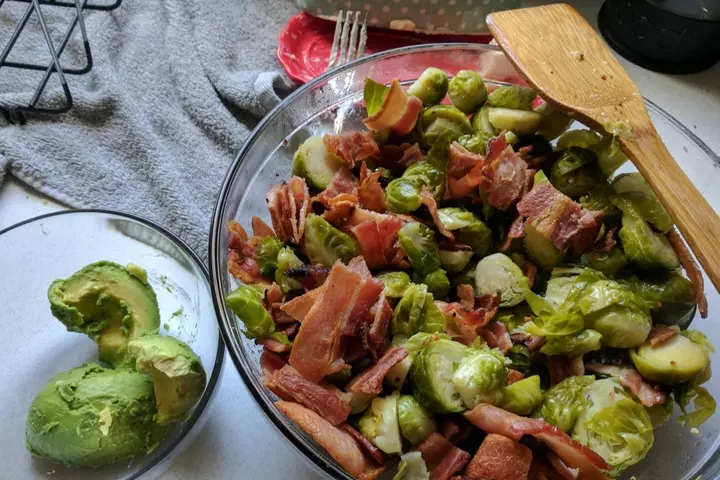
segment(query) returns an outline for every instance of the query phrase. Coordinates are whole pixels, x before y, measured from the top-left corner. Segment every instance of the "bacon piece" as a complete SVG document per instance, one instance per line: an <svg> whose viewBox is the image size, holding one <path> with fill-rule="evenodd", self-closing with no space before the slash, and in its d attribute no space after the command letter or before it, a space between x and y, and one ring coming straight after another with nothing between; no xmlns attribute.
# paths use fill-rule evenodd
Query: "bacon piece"
<svg viewBox="0 0 720 480"><path fill-rule="evenodd" d="M308 213L310 198L308 188L305 182L301 177L293 176L289 182L273 186L268 193L266 198L272 221L273 227L279 239L285 242L292 242L299 244L304 232L305 219Z"/></svg>
<svg viewBox="0 0 720 480"><path fill-rule="evenodd" d="M517 205L518 213L526 217L538 231L542 235L550 240L557 248L563 252L570 250L575 255L579 255L587 251L592 245L602 224L603 212L582 209L580 205L554 188L550 182L541 182L525 195Z"/></svg>
<svg viewBox="0 0 720 480"><path fill-rule="evenodd" d="M559 456L569 467L578 469L582 478L592 480L610 480L600 471L612 468L602 457L587 447L574 440L556 427L541 420L522 417L494 406L482 403L463 415L476 426L486 432L502 435L518 442L523 435L530 435L534 436L543 442Z"/></svg>
<svg viewBox="0 0 720 480"><path fill-rule="evenodd" d="M348 168L352 169L356 163L379 153L380 151L377 143L374 138L372 132L361 133L356 131L339 135L327 134L323 136L323 142L327 151L338 155L343 159L344 163Z"/></svg>
<svg viewBox="0 0 720 480"><path fill-rule="evenodd" d="M338 425L345 422L351 411L350 404L336 393L328 390L317 384L309 381L303 377L291 365L286 365L272 373L272 381L278 390L283 393L282 398L289 397L298 403L314 411L323 417L333 425Z"/></svg>
<svg viewBox="0 0 720 480"><path fill-rule="evenodd" d="M513 239L518 239L524 237L524 218L518 214L514 219L509 228L505 238L499 248L499 252L505 252L511 247Z"/></svg>
<svg viewBox="0 0 720 480"><path fill-rule="evenodd" d="M273 282L271 286L265 293L265 301L266 305L271 306L276 303L281 302L284 297L284 293L281 288L278 284Z"/></svg>
<svg viewBox="0 0 720 480"><path fill-rule="evenodd" d="M322 447L351 475L357 477L376 468L365 456L361 448L352 435L333 425L313 411L297 403L284 401L278 401L274 405Z"/></svg>
<svg viewBox="0 0 720 480"><path fill-rule="evenodd" d="M295 320L299 322L303 322L305 318L319 298L322 289L318 288L310 291L283 304L278 308L282 311L288 314Z"/></svg>
<svg viewBox="0 0 720 480"><path fill-rule="evenodd" d="M459 341L469 345L479 334L485 336L485 327L496 314L498 309L499 299L496 295L485 295L475 298L475 304L473 309L469 309L457 302L449 303L435 302L449 319L447 329L450 336Z"/></svg>
<svg viewBox="0 0 720 480"><path fill-rule="evenodd" d="M269 338L258 338L253 342L257 345L260 345L269 350L278 353L286 353L291 351L292 345L288 344Z"/></svg>
<svg viewBox="0 0 720 480"><path fill-rule="evenodd" d="M621 385L631 392L644 406L649 407L662 404L667 400L667 394L656 387L645 381L638 371L631 367L621 366L607 365L595 363L585 365L586 370L592 372L619 378Z"/></svg>
<svg viewBox="0 0 720 480"><path fill-rule="evenodd" d="M482 155L472 153L456 142L452 142L449 152L448 164L446 176L446 198L453 198L458 199L470 196L480 184L482 180L482 171L486 164L485 159Z"/></svg>
<svg viewBox="0 0 720 480"><path fill-rule="evenodd" d="M704 281L702 272L693 257L683 239L675 229L671 229L666 235L672 246L679 258L681 264L692 284L693 290L695 294L697 305L702 318L707 318L708 314L708 306L707 299L704 292Z"/></svg>
<svg viewBox="0 0 720 480"><path fill-rule="evenodd" d="M492 321L485 327L487 328L481 330L481 334L490 348L498 348L501 352L506 353L512 348L512 341L505 325L499 321Z"/></svg>
<svg viewBox="0 0 720 480"><path fill-rule="evenodd" d="M267 376L282 368L287 364L286 360L278 354L269 350L263 350L259 361L263 375Z"/></svg>
<svg viewBox="0 0 720 480"><path fill-rule="evenodd" d="M482 179L479 186L489 194L489 204L499 210L506 211L520 200L522 194L526 184L526 178L529 174L527 165L514 151L511 147L506 147L501 154L482 169Z"/></svg>
<svg viewBox="0 0 720 480"><path fill-rule="evenodd" d="M379 181L380 175L379 171L368 173L366 163L363 162L361 169L361 182L358 191L359 200L363 207L373 211L382 212L386 212L385 199L385 193Z"/></svg>
<svg viewBox="0 0 720 480"><path fill-rule="evenodd" d="M508 372L507 381L507 385L510 385L524 379L526 377L523 373L513 369L508 368Z"/></svg>
<svg viewBox="0 0 720 480"><path fill-rule="evenodd" d="M386 349L389 342L389 330L393 309L382 293L379 299L369 312L369 316L373 319L368 332L366 343L371 354L376 360Z"/></svg>
<svg viewBox="0 0 720 480"><path fill-rule="evenodd" d="M510 335L511 341L515 344L522 344L526 346L530 352L535 351L542 347L546 342L546 338L538 336L526 334L527 333L518 332ZM529 317L525 317L525 320L528 321Z"/></svg>
<svg viewBox="0 0 720 480"><path fill-rule="evenodd" d="M420 195L422 204L425 205L430 213L434 223L440 233L452 241L454 241L454 235L444 226L439 217L437 203L432 193L426 185L422 185Z"/></svg>
<svg viewBox="0 0 720 480"><path fill-rule="evenodd" d="M295 339L289 362L295 368L306 378L311 381L317 382L330 373L336 365L337 361L340 357L337 344L340 340L341 333L345 324L352 313L363 283L361 275L351 270L338 261L332 268L327 280L321 288L310 292L319 291L317 299L303 319L300 329Z"/></svg>
<svg viewBox="0 0 720 480"><path fill-rule="evenodd" d="M396 215L380 213L364 209L357 208L349 218L346 224L359 240L361 252L373 269L392 264L398 254L399 246L397 234L405 222ZM378 228L376 233L368 224L356 232L355 227L368 222L374 222ZM379 267L381 259L378 245L379 241L384 257L384 263Z"/></svg>
<svg viewBox="0 0 720 480"><path fill-rule="evenodd" d="M374 115L363 120L363 122L371 131L378 131L386 128L390 128L398 134L402 136L410 132L414 127L422 104L416 97L408 96L400 84L399 79L394 79L391 84L388 92L379 111Z"/></svg>
<svg viewBox="0 0 720 480"><path fill-rule="evenodd" d="M433 433L429 437L419 444L414 447L412 451L420 452L427 467L430 472L430 479L447 479L464 467L470 459L470 455L462 450L456 447L447 439L439 433Z"/></svg>
<svg viewBox="0 0 720 480"><path fill-rule="evenodd" d="M462 284L457 286L457 295L460 300L460 304L467 309L473 309L475 305L475 297L474 286L467 284Z"/></svg>
<svg viewBox="0 0 720 480"><path fill-rule="evenodd" d="M399 164L406 168L413 164L418 162L423 159L423 152L419 146L418 143L414 143L403 150L401 158L398 161ZM407 143L402 145L408 145Z"/></svg>
<svg viewBox="0 0 720 480"><path fill-rule="evenodd" d="M394 346L387 350L377 362L359 374L347 385L346 390L353 393L363 393L376 396L382 392L382 382L388 371L398 363L410 354L405 348Z"/></svg>
<svg viewBox="0 0 720 480"><path fill-rule="evenodd" d="M532 263L527 260L521 268L521 270L528 280L530 288L532 288L536 279L538 270L536 266Z"/></svg>
<svg viewBox="0 0 720 480"><path fill-rule="evenodd" d="M360 203L357 195L353 193L339 193L338 195L324 200L328 209L322 213L322 217L334 226L341 226L350 216Z"/></svg>
<svg viewBox="0 0 720 480"><path fill-rule="evenodd" d="M341 167L335 174L331 182L326 189L319 193L319 194L312 198L312 202L319 202L327 208L332 208L332 206L329 200L341 194L356 194L359 186L357 178L352 174L351 170L345 167Z"/></svg>
<svg viewBox="0 0 720 480"><path fill-rule="evenodd" d="M245 251L245 249L249 247L248 243L248 235L244 228L235 220L230 220L228 224L229 237L228 244L228 248L242 251L243 254L249 256L255 253L254 251Z"/></svg>
<svg viewBox="0 0 720 480"><path fill-rule="evenodd" d="M546 456L548 460L556 472L565 480L577 480L579 473L577 469L571 469L552 451L546 452Z"/></svg>
<svg viewBox="0 0 720 480"><path fill-rule="evenodd" d="M291 267L285 271L285 275L297 281L307 290L313 290L324 284L327 277L329 275L330 269L324 266L303 265L296 267Z"/></svg>
<svg viewBox="0 0 720 480"><path fill-rule="evenodd" d="M243 258L238 250L228 250L228 271L236 278L247 284L268 284L267 280L262 278L258 264L253 258L247 257Z"/></svg>
<svg viewBox="0 0 720 480"><path fill-rule="evenodd" d="M585 376L585 370L583 358L583 355L578 355L569 359L569 370L573 376Z"/></svg>
<svg viewBox="0 0 720 480"><path fill-rule="evenodd" d="M466 470L465 475L468 480L527 480L533 456L529 448L506 437L492 433L486 436Z"/></svg>
<svg viewBox="0 0 720 480"><path fill-rule="evenodd" d="M275 233L263 220L256 216L252 216L251 223L252 227L254 236L263 237L274 237Z"/></svg>
<svg viewBox="0 0 720 480"><path fill-rule="evenodd" d="M617 244L616 235L618 227L615 227L608 229L600 240L596 241L593 247L593 251L598 252L602 252L606 253L611 251L615 246Z"/></svg>
<svg viewBox="0 0 720 480"><path fill-rule="evenodd" d="M574 376L570 366L569 359L564 356L550 356L548 359L548 367L551 386L554 386L567 378Z"/></svg>
<svg viewBox="0 0 720 480"><path fill-rule="evenodd" d="M505 132L503 131L496 137L489 140L488 144L486 160L489 163L494 161L499 158L507 146L507 141L505 136Z"/></svg>
<svg viewBox="0 0 720 480"><path fill-rule="evenodd" d="M352 311L342 328L341 334L353 336L358 334L360 325L367 317L371 308L377 301L383 290L384 286L382 282L372 276L363 257L361 256L353 259L348 263L348 268L360 276L361 280L360 290Z"/></svg>
<svg viewBox="0 0 720 480"><path fill-rule="evenodd" d="M664 343L680 333L680 330L678 326L656 325L652 327L647 339L652 347L656 347Z"/></svg>
<svg viewBox="0 0 720 480"><path fill-rule="evenodd" d="M373 221L368 221L353 227L352 226L351 231L358 241L361 253L368 265L373 270L380 270L388 264L377 223Z"/></svg>
<svg viewBox="0 0 720 480"><path fill-rule="evenodd" d="M393 132L400 136L408 135L414 129L420 112L422 108L422 102L419 98L409 95L405 112L403 116L392 128Z"/></svg>
<svg viewBox="0 0 720 480"><path fill-rule="evenodd" d="M374 445L363 435L355 429L346 423L340 425L341 429L352 436L370 456L376 462L380 465L384 465L385 461L386 461L385 454Z"/></svg>
<svg viewBox="0 0 720 480"><path fill-rule="evenodd" d="M470 454L458 448L453 446L445 455L438 465L435 466L430 473L430 480L449 480L454 474L463 470L470 460L471 458Z"/></svg>

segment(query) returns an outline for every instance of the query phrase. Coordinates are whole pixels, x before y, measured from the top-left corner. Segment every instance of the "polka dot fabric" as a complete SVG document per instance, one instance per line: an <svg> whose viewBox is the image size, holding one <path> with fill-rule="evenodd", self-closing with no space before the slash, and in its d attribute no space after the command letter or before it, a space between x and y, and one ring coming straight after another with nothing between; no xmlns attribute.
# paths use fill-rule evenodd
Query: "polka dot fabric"
<svg viewBox="0 0 720 480"><path fill-rule="evenodd" d="M334 19L339 10L351 10L367 12L368 25L399 30L406 30L440 34L445 33L480 34L489 33L484 18L491 12L520 7L520 0L298 0L298 6L307 13L319 17Z"/></svg>

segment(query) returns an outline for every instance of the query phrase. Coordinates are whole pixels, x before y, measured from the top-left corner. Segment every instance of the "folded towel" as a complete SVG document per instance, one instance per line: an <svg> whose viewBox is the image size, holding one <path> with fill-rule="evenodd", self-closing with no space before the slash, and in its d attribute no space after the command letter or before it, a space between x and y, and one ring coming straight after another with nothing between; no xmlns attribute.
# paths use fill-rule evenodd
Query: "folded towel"
<svg viewBox="0 0 720 480"><path fill-rule="evenodd" d="M131 213L153 220L175 232L205 259L211 212L225 171L255 124L294 86L282 73L275 57L278 32L297 9L295 0L125 0L116 11L86 11L86 24L94 61L93 70L82 76L66 76L76 105L65 115L28 116L27 125L6 125L0 116L0 185L6 172L56 200L77 208L105 208ZM26 104L39 78L24 70L1 68L0 73L0 105ZM37 22L31 24L10 58L19 61L48 62L49 58ZM28 4L7 1L0 10L0 50L4 45ZM64 33L72 11L45 5L42 9L57 39ZM78 31L61 59L64 66L82 65L84 56ZM44 99L56 104L64 99L56 77L52 79Z"/></svg>

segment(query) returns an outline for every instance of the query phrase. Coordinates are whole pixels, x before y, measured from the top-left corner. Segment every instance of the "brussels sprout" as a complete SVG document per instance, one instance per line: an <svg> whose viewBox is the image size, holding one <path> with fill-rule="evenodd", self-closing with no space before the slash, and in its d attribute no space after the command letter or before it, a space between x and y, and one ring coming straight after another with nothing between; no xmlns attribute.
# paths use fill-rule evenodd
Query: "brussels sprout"
<svg viewBox="0 0 720 480"><path fill-rule="evenodd" d="M614 189L604 180L594 186L584 195L578 200L582 207L588 210L602 211L604 215L603 221L605 225L612 226L619 225L621 218L621 211L611 202L611 198L615 193Z"/></svg>
<svg viewBox="0 0 720 480"><path fill-rule="evenodd" d="M600 252L596 251L587 253L582 256L580 260L582 264L599 271L608 276L613 276L627 266L628 260L622 250L618 247L614 247L608 252Z"/></svg>
<svg viewBox="0 0 720 480"><path fill-rule="evenodd" d="M543 170L538 170L535 174L533 178L533 185L537 185L543 182L549 182L549 181L546 175Z"/></svg>
<svg viewBox="0 0 720 480"><path fill-rule="evenodd" d="M377 275L377 278L383 283L384 287L383 292L386 298L401 298L403 294L410 284L410 278L408 274L404 272L399 271L395 272L384 272Z"/></svg>
<svg viewBox="0 0 720 480"><path fill-rule="evenodd" d="M457 241L471 246L476 254L480 256L485 256L492 249L492 232L478 216L462 208L452 207L438 209L438 215L441 222L448 230L455 231Z"/></svg>
<svg viewBox="0 0 720 480"><path fill-rule="evenodd" d="M396 306L393 314L391 326L393 334L400 333L407 334L421 332L433 333L442 331L445 326L445 316L436 304L434 303L432 294L427 292L427 286L423 284L411 284L405 291L401 299Z"/></svg>
<svg viewBox="0 0 720 480"><path fill-rule="evenodd" d="M485 155L487 150L487 146L490 139L494 138L493 132L479 131L475 133L461 136L458 140L461 146L474 153Z"/></svg>
<svg viewBox="0 0 720 480"><path fill-rule="evenodd" d="M453 105L461 111L467 114L471 113L484 104L487 98L487 92L483 80L479 74L471 70L460 70L449 82L448 94Z"/></svg>
<svg viewBox="0 0 720 480"><path fill-rule="evenodd" d="M564 113L558 110L551 110L553 111L543 113L535 109L535 111L542 114L542 118L537 133L549 140L552 140L558 137L562 134L569 128L573 121L573 119Z"/></svg>
<svg viewBox="0 0 720 480"><path fill-rule="evenodd" d="M473 251L459 251L439 250L439 256L443 268L449 272L454 273L459 273L468 265L473 254Z"/></svg>
<svg viewBox="0 0 720 480"><path fill-rule="evenodd" d="M587 329L577 333L565 336L552 337L548 337L547 341L540 350L543 354L550 356L562 355L570 357L575 357L601 348L601 343L602 335L596 331L591 329Z"/></svg>
<svg viewBox="0 0 720 480"><path fill-rule="evenodd" d="M478 294L496 294L500 296L500 306L507 307L514 306L524 301L525 292L529 289L528 281L518 266L508 257L500 252L486 257L481 260L476 267L475 284L475 289Z"/></svg>
<svg viewBox="0 0 720 480"><path fill-rule="evenodd" d="M413 394L417 400L427 408L436 413L458 413L465 409L463 400L455 385L453 375L457 366L463 358L468 349L465 345L450 340L440 339L427 345L416 356L410 370L410 377Z"/></svg>
<svg viewBox="0 0 720 480"><path fill-rule="evenodd" d="M659 345L654 347L647 341L636 350L630 350L630 357L638 370L647 380L665 384L677 384L686 382L694 378L707 367L709 360L707 353L701 348L683 335L677 335Z"/></svg>
<svg viewBox="0 0 720 480"><path fill-rule="evenodd" d="M505 410L512 412L519 415L528 415L542 402L543 394L540 384L540 376L534 375L514 383L504 388L502 402L500 406Z"/></svg>
<svg viewBox="0 0 720 480"><path fill-rule="evenodd" d="M545 300L553 304L557 308L565 301L573 285L575 278L567 276L569 277L552 277L547 283L545 295Z"/></svg>
<svg viewBox="0 0 720 480"><path fill-rule="evenodd" d="M669 325L676 325L685 329L695 315L696 301L691 282L676 271L661 275L655 275L651 278L641 279L635 276L625 279L618 280L624 287L628 288L634 293L644 299L648 304L654 306L651 313L654 322Z"/></svg>
<svg viewBox="0 0 720 480"><path fill-rule="evenodd" d="M262 239L258 247L256 259L261 275L266 277L273 278L278 265L278 255L283 246L283 242L275 237L267 237Z"/></svg>
<svg viewBox="0 0 720 480"><path fill-rule="evenodd" d="M476 220L477 217L471 212L461 208L455 207L439 208L438 211L438 217L445 228L452 231L461 229L466 227Z"/></svg>
<svg viewBox="0 0 720 480"><path fill-rule="evenodd" d="M652 188L647 184L641 174L636 172L618 175L612 182L612 187L617 194L614 202L619 208L648 222L661 231L665 233L673 228L673 221L666 209L663 207Z"/></svg>
<svg viewBox="0 0 720 480"><path fill-rule="evenodd" d="M421 453L416 451L414 452L408 452L400 457L400 462L398 466L398 471L392 480L429 480L430 476L426 465Z"/></svg>
<svg viewBox="0 0 720 480"><path fill-rule="evenodd" d="M564 254L547 238L538 231L534 221L527 221L524 227L524 235L522 241L523 248L526 254L534 264L543 270L550 270L562 261Z"/></svg>
<svg viewBox="0 0 720 480"><path fill-rule="evenodd" d="M671 417L674 411L674 405L672 401L668 399L665 403L652 406L653 407L646 407L646 410L650 419L653 429L657 429L664 425Z"/></svg>
<svg viewBox="0 0 720 480"><path fill-rule="evenodd" d="M422 200L420 196L421 184L417 183L417 179L403 178L393 179L385 189L386 201L386 206L390 211L400 213L408 213L417 210L422 204Z"/></svg>
<svg viewBox="0 0 720 480"><path fill-rule="evenodd" d="M374 115L381 109L385 99L390 89L389 87L383 84L376 82L369 78L366 78L364 85L363 98L368 116L369 117Z"/></svg>
<svg viewBox="0 0 720 480"><path fill-rule="evenodd" d="M654 443L653 427L649 415L643 406L633 400L625 391L617 379L609 378L596 381L583 390L588 405L579 415L571 434L572 438L587 446L606 460L613 468L610 474L614 476L643 459Z"/></svg>
<svg viewBox="0 0 720 480"><path fill-rule="evenodd" d="M335 174L342 164L342 160L338 155L328 152L321 137L317 136L311 136L301 144L294 156L293 160L292 173L305 179L311 187L320 190L324 190L331 182Z"/></svg>
<svg viewBox="0 0 720 480"><path fill-rule="evenodd" d="M487 98L488 105L495 107L501 107L511 109L524 110L531 111L533 101L537 95L533 89L527 87L517 86L504 86L496 89L489 94Z"/></svg>
<svg viewBox="0 0 720 480"><path fill-rule="evenodd" d="M402 443L398 418L398 402L399 392L395 392L387 397L378 397L372 400L370 407L359 421L358 425L361 433L379 449L388 454L402 453Z"/></svg>
<svg viewBox="0 0 720 480"><path fill-rule="evenodd" d="M435 105L425 110L421 113L418 125L424 147L431 147L442 133L449 132L452 141L458 140L463 135L474 133L472 127L465 113L454 107L449 105Z"/></svg>
<svg viewBox="0 0 720 480"><path fill-rule="evenodd" d="M419 98L425 106L438 104L443 100L448 90L448 78L444 71L438 68L430 67L425 70L415 82L408 88L407 93Z"/></svg>
<svg viewBox="0 0 720 480"><path fill-rule="evenodd" d="M597 167L597 157L593 151L579 147L571 147L563 152L560 158L553 164L551 169L550 180L554 187L566 195L575 198L580 197L589 192L591 188L600 182L604 181Z"/></svg>
<svg viewBox="0 0 720 480"><path fill-rule="evenodd" d="M503 323L511 334L514 333L519 333L523 332L522 327L526 322L528 317L534 314L527 303L522 303L514 307L508 308L500 308L495 318Z"/></svg>
<svg viewBox="0 0 720 480"><path fill-rule="evenodd" d="M471 121L471 125L473 129L476 134L485 134L494 136L499 133L497 129L491 124L488 118L489 107L487 105L480 108L472 117Z"/></svg>
<svg viewBox="0 0 720 480"><path fill-rule="evenodd" d="M279 252L277 256L277 268L275 272L275 280L284 292L288 292L292 290L302 289L302 285L295 280L287 276L286 273L290 268L302 266L304 264L290 247L283 247Z"/></svg>
<svg viewBox="0 0 720 480"><path fill-rule="evenodd" d="M532 365L532 354L526 346L521 344L516 344L507 352L506 356L509 362L508 367L522 372L527 373Z"/></svg>
<svg viewBox="0 0 720 480"><path fill-rule="evenodd" d="M553 153L553 148L549 141L543 136L539 134L527 134L519 137L517 142L514 143L513 147L515 151L519 151L521 148L532 147L530 154L535 157L541 157Z"/></svg>
<svg viewBox="0 0 720 480"><path fill-rule="evenodd" d="M593 147L600 145L604 142L604 138L599 134L591 130L584 129L582 130L577 130L567 131L559 137L556 144L558 149L564 150L574 146L593 149Z"/></svg>
<svg viewBox="0 0 720 480"><path fill-rule="evenodd" d="M437 430L437 426L431 413L424 407L411 395L401 395L398 400L398 416L401 432L403 436L414 445L420 443Z"/></svg>
<svg viewBox="0 0 720 480"><path fill-rule="evenodd" d="M625 254L631 262L640 267L647 269L656 269L675 270L679 265L679 260L674 250L668 240L663 234L653 231L646 222L625 212L622 219L622 226L618 234L622 244Z"/></svg>
<svg viewBox="0 0 720 480"><path fill-rule="evenodd" d="M710 380L711 374L710 364L708 367L696 377L689 382L676 386L673 390L673 398L680 408L683 414L678 418L678 422L682 425L687 423L693 428L697 428L712 416L716 409L716 402L708 390L700 385ZM688 413L688 408L691 402L693 403L693 411Z"/></svg>
<svg viewBox="0 0 720 480"><path fill-rule="evenodd" d="M447 297L451 288L449 280L445 271L440 269L430 273L423 278L421 283L423 283L427 286L428 290L433 296L433 297L438 299Z"/></svg>
<svg viewBox="0 0 720 480"><path fill-rule="evenodd" d="M520 135L534 133L540 125L541 115L531 111L522 110L498 107L491 107L487 109L487 117L490 124L497 130L508 130Z"/></svg>
<svg viewBox="0 0 720 480"><path fill-rule="evenodd" d="M419 275L427 275L439 269L441 265L439 255L438 247L431 229L419 222L408 222L398 231L398 238L401 246L407 255L411 265Z"/></svg>
<svg viewBox="0 0 720 480"><path fill-rule="evenodd" d="M326 220L319 216L314 214L308 214L306 221L304 239L306 253L313 264L320 264L330 267L338 260L346 262L360 254L359 247L355 239L332 226Z"/></svg>
<svg viewBox="0 0 720 480"><path fill-rule="evenodd" d="M462 359L452 377L452 382L459 393L466 407L470 409L481 403L488 403L497 405L503 400L503 388L506 384L508 371L505 362L505 357L496 349L483 348L471 349Z"/></svg>
<svg viewBox="0 0 720 480"><path fill-rule="evenodd" d="M609 177L618 168L627 161L627 157L621 151L615 138L609 139L604 138L599 134L590 130L575 130L566 132L560 136L557 142L558 149L566 149L572 146L577 146L593 150L598 155L598 164L602 173L605 177Z"/></svg>
<svg viewBox="0 0 720 480"><path fill-rule="evenodd" d="M394 388L399 389L403 386L415 356L420 350L430 343L442 339L449 339L449 336L441 333L431 333L419 332L408 338L406 335L399 334L394 336L392 341L393 345L401 346L407 350L409 355L389 370L385 377L385 381Z"/></svg>
<svg viewBox="0 0 720 480"><path fill-rule="evenodd" d="M551 424L556 426L561 430L567 433L573 429L580 413L586 409L587 405L587 401L583 394L584 389L595 381L594 376L576 376L567 378L548 390L544 393L540 404L533 413L532 417L542 419Z"/></svg>
<svg viewBox="0 0 720 480"><path fill-rule="evenodd" d="M275 324L272 317L263 306L261 294L251 287L246 285L240 285L238 288L228 294L225 300L227 305L243 323L245 327L243 333L247 338L256 339L269 338L286 344L290 343L286 335L275 331Z"/></svg>

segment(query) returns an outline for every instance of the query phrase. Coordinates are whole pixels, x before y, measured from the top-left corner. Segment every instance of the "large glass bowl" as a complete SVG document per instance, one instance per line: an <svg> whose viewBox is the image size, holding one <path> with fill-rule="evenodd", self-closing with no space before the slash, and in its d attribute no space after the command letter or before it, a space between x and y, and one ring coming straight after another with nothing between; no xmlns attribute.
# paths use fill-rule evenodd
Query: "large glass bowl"
<svg viewBox="0 0 720 480"><path fill-rule="evenodd" d="M328 454L273 407L275 396L264 387L258 360L261 349L242 335L237 319L224 305L223 296L237 285L227 270L228 220L235 219L247 227L253 214L269 221L265 196L271 185L290 179L293 154L300 143L311 135L360 129L364 110L360 105L365 77L388 84L395 77L407 84L415 80L424 69L431 66L442 68L451 76L461 69L475 69L491 82L521 82L520 78L497 47L472 44L444 44L415 46L388 51L368 57L325 74L296 91L271 112L255 129L229 170L220 192L212 223L209 249L213 293L218 316L229 352L240 374L264 413L310 465L323 475L334 478L350 478ZM703 425L699 434L694 434L673 420L656 432L655 445L645 460L625 474L624 478L672 479L719 478L720 462L717 452L720 441L720 413ZM695 184L717 210L720 205L719 172L720 160L699 138L656 105L648 100L647 105L652 119L668 148ZM710 318L703 320L698 317L692 326L707 334L716 345L720 346L720 331L714 324L720 316L720 298L707 279ZM720 396L720 380L713 379L707 386L715 398Z"/></svg>

